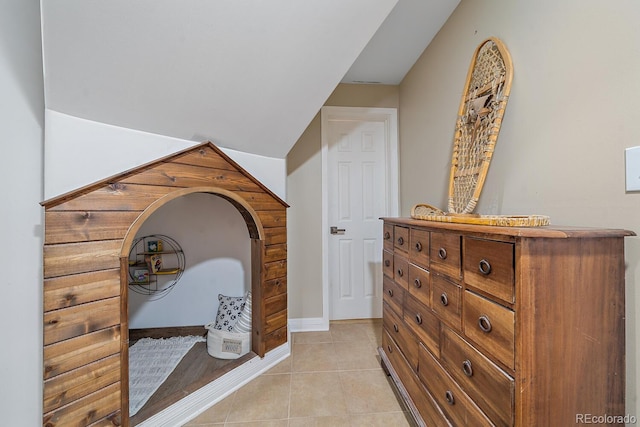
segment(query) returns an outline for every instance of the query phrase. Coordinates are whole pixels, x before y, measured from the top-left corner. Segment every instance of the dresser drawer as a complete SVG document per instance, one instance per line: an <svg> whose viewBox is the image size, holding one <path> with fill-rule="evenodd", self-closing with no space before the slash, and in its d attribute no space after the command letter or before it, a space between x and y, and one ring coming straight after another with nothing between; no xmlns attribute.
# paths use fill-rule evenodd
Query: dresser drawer
<svg viewBox="0 0 640 427"><path fill-rule="evenodd" d="M410 231L410 243L409 252L410 262L427 269L429 268L430 233L428 231L412 228Z"/></svg>
<svg viewBox="0 0 640 427"><path fill-rule="evenodd" d="M394 226L394 248L404 252L408 252L409 242L409 229L405 227Z"/></svg>
<svg viewBox="0 0 640 427"><path fill-rule="evenodd" d="M413 264L409 264L409 272L408 285L409 293L425 305L430 306L430 275L429 271L423 269Z"/></svg>
<svg viewBox="0 0 640 427"><path fill-rule="evenodd" d="M461 235L453 233L431 232L430 253L430 270L438 272L447 275L458 280L461 276L461 245L460 243Z"/></svg>
<svg viewBox="0 0 640 427"><path fill-rule="evenodd" d="M510 369L514 370L515 313L511 310L483 297L469 291L465 291L463 304L464 308L463 322L464 334L486 350L488 355L492 355Z"/></svg>
<svg viewBox="0 0 640 427"><path fill-rule="evenodd" d="M389 251L393 251L394 245L394 226L386 223L383 226L383 245L384 249Z"/></svg>
<svg viewBox="0 0 640 427"><path fill-rule="evenodd" d="M411 372L411 368L406 360L402 355L400 350L388 331L385 328L382 335L382 347L384 350L394 369L400 378L402 382L406 381L407 372ZM402 362L407 364L408 369L403 369Z"/></svg>
<svg viewBox="0 0 640 427"><path fill-rule="evenodd" d="M398 254L394 254L393 259L393 264L394 274L393 276L395 281L406 289L408 289L409 268L409 264L408 259Z"/></svg>
<svg viewBox="0 0 640 427"><path fill-rule="evenodd" d="M421 342L435 354L439 355L439 341L440 323L438 319L429 308L407 293L405 296L404 319L407 325L417 336Z"/></svg>
<svg viewBox="0 0 640 427"><path fill-rule="evenodd" d="M513 416L514 404L514 380L501 369L464 340L449 328L444 328L441 343L441 360L449 372L475 402L489 417L498 426L512 426L514 422Z"/></svg>
<svg viewBox="0 0 640 427"><path fill-rule="evenodd" d="M431 288L432 286L431 303L432 310L446 323L453 327L457 330L461 330L461 309L462 305L461 294L461 287L439 275L434 275L432 278Z"/></svg>
<svg viewBox="0 0 640 427"><path fill-rule="evenodd" d="M420 345L419 350L419 367L418 376L426 386L436 401L454 425L463 426L492 426L493 424L482 411L478 408L472 400L424 347Z"/></svg>
<svg viewBox="0 0 640 427"><path fill-rule="evenodd" d="M405 290L391 279L387 277L384 277L383 282L383 301L389 305L400 317L403 313L404 298Z"/></svg>
<svg viewBox="0 0 640 427"><path fill-rule="evenodd" d="M396 314L387 304L383 304L383 327L394 340L414 370L417 370L418 358L418 339L409 329L401 317Z"/></svg>
<svg viewBox="0 0 640 427"><path fill-rule="evenodd" d="M422 383L387 332L384 330L382 338L382 346L396 374L400 379L407 393L413 402L423 421L426 426L432 426L443 427L451 425Z"/></svg>
<svg viewBox="0 0 640 427"><path fill-rule="evenodd" d="M394 277L394 261L393 257L394 257L392 252L385 250L383 250L383 271L384 275L389 277L392 278Z"/></svg>
<svg viewBox="0 0 640 427"><path fill-rule="evenodd" d="M464 255L463 270L465 282L469 285L492 295L506 302L511 303L515 301L514 247L512 243L495 241L465 237L463 241Z"/></svg>

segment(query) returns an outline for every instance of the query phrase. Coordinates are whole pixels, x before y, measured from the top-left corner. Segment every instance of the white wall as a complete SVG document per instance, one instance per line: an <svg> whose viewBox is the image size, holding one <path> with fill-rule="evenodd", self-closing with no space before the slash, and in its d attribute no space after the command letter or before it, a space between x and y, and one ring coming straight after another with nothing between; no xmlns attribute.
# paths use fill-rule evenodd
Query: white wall
<svg viewBox="0 0 640 427"><path fill-rule="evenodd" d="M133 329L172 326L185 326L204 325L214 320L217 312L219 293L229 296L242 296L251 289L251 256L250 239L246 223L237 209L226 200L211 194L195 193L173 200L160 208L145 221L136 236L163 234L173 239L182 247L185 257L185 272L171 291L162 298L154 301L150 297L129 291L129 327ZM170 267L175 258L170 255L164 255L165 266Z"/></svg>
<svg viewBox="0 0 640 427"><path fill-rule="evenodd" d="M205 141L189 141L110 125L83 119L47 109L45 113L46 122L45 133L45 197L49 199L141 165L200 143ZM219 147L226 154L284 200L286 192L286 160L262 156Z"/></svg>
<svg viewBox="0 0 640 427"><path fill-rule="evenodd" d="M0 234L3 240L0 250L3 307L0 311L0 340L2 347L0 354L0 410L3 426L42 426L42 210L39 204L43 195L42 173L43 128L44 112L39 0L9 0L0 2L0 142L2 149L0 168L3 184L0 190Z"/></svg>
<svg viewBox="0 0 640 427"><path fill-rule="evenodd" d="M640 103L636 100L640 90L640 2L629 0L606 2L598 0L544 1L515 2L510 0L463 0L400 85L401 195L403 215L408 216L412 205L423 202L445 208L455 120L471 55L479 43L489 36L500 37L511 53L514 67L514 80L501 131L477 211L484 214L549 214L552 224L621 228L640 232L640 193L625 193L624 148L640 144ZM627 412L639 417L638 386L638 340L640 336L640 293L636 290L640 280L640 237L625 238L626 276L626 310Z"/></svg>

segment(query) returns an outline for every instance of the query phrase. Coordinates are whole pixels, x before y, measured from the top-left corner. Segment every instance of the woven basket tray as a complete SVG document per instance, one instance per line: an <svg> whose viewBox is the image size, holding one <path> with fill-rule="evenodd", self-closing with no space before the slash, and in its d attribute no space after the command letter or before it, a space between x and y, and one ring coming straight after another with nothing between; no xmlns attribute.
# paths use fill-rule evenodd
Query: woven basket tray
<svg viewBox="0 0 640 427"><path fill-rule="evenodd" d="M501 125L510 92L513 74L511 57L503 43L498 38L489 38L481 43L475 51L469 68L456 122L449 186L448 209L447 213L426 204L417 204L411 211L412 218L434 221L509 226L537 226L549 224L549 218L540 215L520 216L478 215L473 213L484 184Z"/></svg>
<svg viewBox="0 0 640 427"><path fill-rule="evenodd" d="M472 224L511 227L535 227L549 225L550 221L549 216L537 215L517 215L513 216L503 215L470 215L466 216L453 214L447 214L443 212L437 213L430 205L418 204L412 207L411 218L439 222Z"/></svg>

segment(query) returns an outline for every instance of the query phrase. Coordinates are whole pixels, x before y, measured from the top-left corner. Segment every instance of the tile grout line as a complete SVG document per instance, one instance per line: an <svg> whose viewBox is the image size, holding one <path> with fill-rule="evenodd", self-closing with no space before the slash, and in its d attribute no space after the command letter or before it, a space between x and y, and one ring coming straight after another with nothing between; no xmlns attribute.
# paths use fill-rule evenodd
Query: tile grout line
<svg viewBox="0 0 640 427"><path fill-rule="evenodd" d="M288 405L287 418L287 425L291 424L290 423L291 415L291 400L292 396L293 380L293 374L292 370L293 366L293 361L294 353L292 350L291 355L291 363L289 375L290 379L289 388ZM292 342L292 346L293 348L293 344Z"/></svg>
<svg viewBox="0 0 640 427"><path fill-rule="evenodd" d="M227 410L224 421L223 426L226 426L228 422L229 417L236 399L237 393L237 391L235 391L232 396L231 401Z"/></svg>
<svg viewBox="0 0 640 427"><path fill-rule="evenodd" d="M289 374L290 375L289 394L288 401L287 422L287 426L291 425L290 424L291 416L292 397L293 379L293 370L295 353L294 348L296 344L296 337L292 334L291 341L292 339L291 348Z"/></svg>

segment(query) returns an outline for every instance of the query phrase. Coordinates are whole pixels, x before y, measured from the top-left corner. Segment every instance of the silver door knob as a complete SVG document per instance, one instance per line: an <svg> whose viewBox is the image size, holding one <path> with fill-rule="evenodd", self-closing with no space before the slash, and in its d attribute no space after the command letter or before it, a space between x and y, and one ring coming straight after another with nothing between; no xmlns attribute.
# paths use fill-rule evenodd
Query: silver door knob
<svg viewBox="0 0 640 427"><path fill-rule="evenodd" d="M344 234L346 230L347 229L340 229L336 226L331 226L330 229L330 233L333 235L340 234Z"/></svg>

